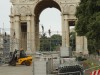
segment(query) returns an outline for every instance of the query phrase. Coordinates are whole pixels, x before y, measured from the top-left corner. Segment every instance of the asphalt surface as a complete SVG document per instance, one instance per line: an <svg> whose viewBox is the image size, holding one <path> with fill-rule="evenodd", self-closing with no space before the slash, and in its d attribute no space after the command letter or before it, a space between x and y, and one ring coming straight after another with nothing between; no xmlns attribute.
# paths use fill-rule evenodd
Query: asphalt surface
<svg viewBox="0 0 100 75"><path fill-rule="evenodd" d="M8 66L7 64L3 64L5 65L0 66L0 75L33 75L32 68L32 66L26 66L22 65L12 66Z"/></svg>

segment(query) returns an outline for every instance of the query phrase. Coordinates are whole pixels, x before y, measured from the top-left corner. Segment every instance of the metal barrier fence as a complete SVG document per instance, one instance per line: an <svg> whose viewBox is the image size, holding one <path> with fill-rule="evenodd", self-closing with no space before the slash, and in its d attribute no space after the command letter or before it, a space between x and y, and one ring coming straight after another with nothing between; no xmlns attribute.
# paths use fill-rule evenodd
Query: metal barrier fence
<svg viewBox="0 0 100 75"><path fill-rule="evenodd" d="M80 71L76 71L74 72L70 72L62 73L58 73L58 75L82 75Z"/></svg>
<svg viewBox="0 0 100 75"><path fill-rule="evenodd" d="M9 36L10 32L10 28L0 28L0 64L7 63L8 59L9 61L9 57L10 45L10 34Z"/></svg>

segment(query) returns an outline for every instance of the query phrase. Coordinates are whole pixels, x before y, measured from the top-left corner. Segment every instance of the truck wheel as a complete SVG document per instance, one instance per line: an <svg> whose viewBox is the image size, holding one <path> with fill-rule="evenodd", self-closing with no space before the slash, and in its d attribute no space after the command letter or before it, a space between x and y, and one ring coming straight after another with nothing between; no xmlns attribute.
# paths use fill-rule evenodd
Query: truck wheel
<svg viewBox="0 0 100 75"><path fill-rule="evenodd" d="M30 61L25 61L25 65L28 66L32 65L31 64Z"/></svg>

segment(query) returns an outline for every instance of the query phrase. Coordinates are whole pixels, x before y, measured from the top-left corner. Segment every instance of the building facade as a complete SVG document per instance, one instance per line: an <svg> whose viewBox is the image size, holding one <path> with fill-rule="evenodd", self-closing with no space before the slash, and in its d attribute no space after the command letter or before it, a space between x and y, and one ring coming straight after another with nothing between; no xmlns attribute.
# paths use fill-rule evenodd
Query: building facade
<svg viewBox="0 0 100 75"><path fill-rule="evenodd" d="M11 2L13 6L11 8L10 20L11 26L11 38L15 44L13 48L15 48L10 50L13 51L15 49L20 49L21 47L25 49L26 50L28 51L26 52L33 53L37 50L39 50L40 46L39 31L39 17L41 13L44 9L53 7L58 9L61 13L61 18L62 16L61 22L62 20L62 47L67 47L68 50L70 48L69 39L70 39L69 36L70 31L69 28L70 26L74 25L77 19L75 16L76 8L79 4L80 0L11 0ZM82 51L82 52L86 53L87 51L87 41L85 41L79 37L76 39L79 39L80 38L80 40L77 40L81 42L76 42L77 46L76 52L78 53ZM83 44L80 44L84 42L83 41L86 42L84 47L83 48Z"/></svg>

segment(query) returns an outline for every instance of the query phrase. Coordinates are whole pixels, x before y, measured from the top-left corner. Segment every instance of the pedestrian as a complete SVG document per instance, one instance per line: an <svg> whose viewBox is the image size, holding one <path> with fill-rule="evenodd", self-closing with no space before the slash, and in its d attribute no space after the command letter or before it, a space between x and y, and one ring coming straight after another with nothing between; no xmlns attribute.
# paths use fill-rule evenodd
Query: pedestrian
<svg viewBox="0 0 100 75"><path fill-rule="evenodd" d="M26 56L25 50L22 48L20 50L20 58L25 58Z"/></svg>
<svg viewBox="0 0 100 75"><path fill-rule="evenodd" d="M15 66L17 61L17 51L16 48L13 54L12 58L9 62L9 65L11 65Z"/></svg>

